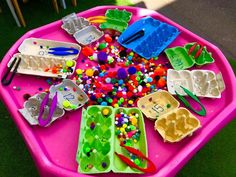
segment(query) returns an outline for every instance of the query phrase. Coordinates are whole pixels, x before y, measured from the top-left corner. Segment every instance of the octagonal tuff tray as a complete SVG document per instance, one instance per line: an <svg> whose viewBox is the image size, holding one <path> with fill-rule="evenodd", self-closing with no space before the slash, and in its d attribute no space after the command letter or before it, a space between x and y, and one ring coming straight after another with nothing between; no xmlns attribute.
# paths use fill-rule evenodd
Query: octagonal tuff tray
<svg viewBox="0 0 236 177"><path fill-rule="evenodd" d="M148 156L156 165L158 171L154 174L142 174L139 176L174 176L189 159L214 135L231 120L235 117L236 111L235 105L236 99L236 80L233 72L228 62L219 49L212 44L194 34L170 20L154 11L140 8L130 7L103 6L91 9L78 14L80 16L84 17L104 15L107 9L125 9L133 14L130 24L143 17L150 16L154 18L177 27L181 33L169 47L184 46L186 43L198 41L204 44L212 54L213 58L215 59L215 63L201 67L201 69L206 69L214 71L216 73L220 72L223 73L223 78L226 84L226 88L220 99L213 99L205 98L201 100L207 110L207 115L204 117L196 116L201 122L202 128L195 132L193 136L189 137L178 143L172 144L164 143L158 133L154 131L153 122L145 118L145 124L148 148ZM26 93L33 95L36 93L39 87L48 88L47 82L43 79L35 78L34 76L16 75L12 83L7 87L0 84L0 95L24 139L29 149L41 176L59 176L63 177L94 176L81 174L77 172L76 154L80 129L81 113L81 109L76 111L67 113L65 118L57 121L49 127L45 128L37 127L31 127L24 119L17 110L22 107L24 101L22 96ZM0 66L0 79L6 71L7 64L11 57L16 53L18 48L24 39L31 37L49 39L53 39L58 41L73 42L77 42L61 29L62 20L60 20L39 28L38 28L27 33L23 36L12 46L3 59ZM106 174L99 174L99 176L127 176L127 174L115 174L111 172ZM167 62L165 55L160 55L157 62ZM77 66L85 67L81 61L82 55L79 57ZM20 86L21 90L19 91L12 88L14 86ZM131 176L138 176L136 175L128 175Z"/></svg>

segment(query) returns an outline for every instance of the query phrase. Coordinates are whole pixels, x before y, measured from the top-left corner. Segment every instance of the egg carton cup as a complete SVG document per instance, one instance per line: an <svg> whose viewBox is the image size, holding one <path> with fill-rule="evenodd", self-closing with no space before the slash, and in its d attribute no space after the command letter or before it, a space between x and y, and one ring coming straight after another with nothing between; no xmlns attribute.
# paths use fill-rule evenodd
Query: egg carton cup
<svg viewBox="0 0 236 177"><path fill-rule="evenodd" d="M149 59L153 57L157 57L170 43L172 43L179 34L180 33L177 28L168 24L164 23L149 16L141 19L135 22L126 29L121 35L118 39L119 43L126 48L132 49L135 52L141 56L147 59ZM131 36L141 30L145 31L144 32L144 35L141 37L127 44L123 43L123 42Z"/></svg>
<svg viewBox="0 0 236 177"><path fill-rule="evenodd" d="M97 29L95 26L91 25L89 26L88 26L74 33L74 35L73 35L76 40L79 44L84 45L84 46L94 42L100 39L104 34L104 32Z"/></svg>
<svg viewBox="0 0 236 177"><path fill-rule="evenodd" d="M46 94L47 93L43 92L30 97L26 102L25 100L23 108L18 110L22 115L28 122L31 125L39 125L38 119L41 103ZM48 126L57 119L63 116L65 113L64 109L59 105L61 104L57 104L57 106L55 110L51 121L47 126ZM47 118L52 100L52 94L50 94L49 101L47 105L44 109L44 114L43 112L42 119Z"/></svg>
<svg viewBox="0 0 236 177"><path fill-rule="evenodd" d="M132 13L125 10L112 9L108 9L105 14L106 18L106 22L102 23L99 27L102 29L112 29L117 31L122 32L128 27L128 23L130 20L132 16Z"/></svg>
<svg viewBox="0 0 236 177"><path fill-rule="evenodd" d="M82 116L77 154L76 159L79 165L77 170L81 173L87 174L106 173L112 171L116 173L141 173L139 170L133 169L128 166L117 157L114 153L115 152L126 154L125 150L120 147L120 143L118 139L115 134L115 115L119 110L121 108L113 108L109 106L104 106L95 105L87 107L87 110L83 109ZM147 157L147 149L145 133L145 128L141 112L136 108L132 108L130 109L126 108L122 108L127 112L134 111L138 113L140 117L139 120L139 127L142 133L139 142L135 147L142 151ZM105 116L102 113L104 109L109 109L109 114ZM143 164L146 165L146 163Z"/></svg>
<svg viewBox="0 0 236 177"><path fill-rule="evenodd" d="M61 28L67 32L68 34L72 35L76 32L88 26L90 26L90 22L85 18L81 17L76 17L78 16L74 13L71 14L66 16L62 18L62 20L63 24L62 24Z"/></svg>
<svg viewBox="0 0 236 177"><path fill-rule="evenodd" d="M78 44L66 42L62 42L58 41L44 39L34 38L28 38L24 40L18 49L21 54L34 56L41 57L50 58L61 59L65 59L76 60L78 57L81 50L81 48ZM79 51L78 54L73 55L59 56L48 53L50 51L49 48L53 48L55 47L60 47L73 48L78 50Z"/></svg>
<svg viewBox="0 0 236 177"><path fill-rule="evenodd" d="M197 52L200 48L200 46L196 46L196 47L193 52L189 55L188 56L188 52L190 49L194 44L195 43L188 43L183 47L179 47L169 48L165 50L165 52L172 66L175 70L183 70L191 67L196 64L196 65L201 66L207 64L213 63L214 62L214 58L213 58L211 53L207 51L206 47L204 47L199 57L195 58L195 56Z"/></svg>
<svg viewBox="0 0 236 177"><path fill-rule="evenodd" d="M168 69L170 70L167 70L167 85L168 91L172 94L176 94L175 91L182 95L187 95L180 86L182 86L186 88L192 92L197 96L201 97L216 98L221 98L221 94L225 88L225 84L221 73L216 74L212 71L208 70L194 70L190 71L186 70L179 70L177 71L172 69Z"/></svg>
<svg viewBox="0 0 236 177"><path fill-rule="evenodd" d="M65 78L73 74L75 69L76 63L76 61L72 61L74 62L74 66L70 68L72 68L72 72L63 72L63 70L62 69L57 72L58 73L53 73L51 70L47 71L47 69L51 68L56 67L61 64L62 68L66 67L66 63L67 59L51 58L47 57L43 57L31 55L27 55L19 53L15 53L8 63L7 66L10 67L15 58L21 58L21 61L17 70L17 73L23 74L40 76L47 77L61 78Z"/></svg>
<svg viewBox="0 0 236 177"><path fill-rule="evenodd" d="M173 110L170 112L159 117L155 122L155 130L157 130L164 140L164 142L168 142L172 143L181 141L184 138L188 136L192 136L193 132L200 128L201 127L200 122L197 118L192 115L187 109L183 108L180 107L180 108Z"/></svg>
<svg viewBox="0 0 236 177"><path fill-rule="evenodd" d="M61 107L62 107L67 111L76 110L83 106L89 99L86 93L80 89L80 87L70 79L64 79L60 84L56 85L52 85L49 90L51 92L49 93L55 94L57 91L59 103ZM70 104L74 106L73 107L69 106L70 107L65 107L63 104L64 101L69 101Z"/></svg>
<svg viewBox="0 0 236 177"><path fill-rule="evenodd" d="M155 120L154 130L157 130L162 137L164 142L168 142L172 143L181 141L184 138L192 135L194 131L201 127L200 122L193 114L185 108L179 107L180 103L168 92L163 90L158 90L160 91L155 92L144 97L140 98L137 104L139 108L148 119Z"/></svg>

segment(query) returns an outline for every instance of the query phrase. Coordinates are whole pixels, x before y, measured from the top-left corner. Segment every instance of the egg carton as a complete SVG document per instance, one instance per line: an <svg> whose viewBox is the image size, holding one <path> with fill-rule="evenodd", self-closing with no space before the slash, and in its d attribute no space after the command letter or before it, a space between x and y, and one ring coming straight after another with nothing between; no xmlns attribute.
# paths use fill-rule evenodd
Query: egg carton
<svg viewBox="0 0 236 177"><path fill-rule="evenodd" d="M62 24L61 28L67 32L68 34L72 35L76 32L86 27L91 25L89 21L85 18L81 17L76 17L78 16L74 13L73 13L71 14L70 14L62 18L62 20L63 24Z"/></svg>
<svg viewBox="0 0 236 177"><path fill-rule="evenodd" d="M177 28L168 24L162 22L151 17L145 17L135 22L126 29L121 35L118 39L119 43L126 48L127 48L131 49L138 54L147 59L158 56L169 44L175 40L175 39L179 34L180 33ZM131 42L127 44L123 43L128 38L136 33L141 30L145 31L144 32L144 35Z"/></svg>
<svg viewBox="0 0 236 177"><path fill-rule="evenodd" d="M105 14L106 18L106 22L102 23L99 27L102 29L113 29L117 31L122 32L128 27L128 23L130 20L132 16L132 13L125 10L112 9L108 9Z"/></svg>
<svg viewBox="0 0 236 177"><path fill-rule="evenodd" d="M183 70L189 68L190 68L195 64L199 66L206 65L204 64L209 64L214 62L214 58L213 58L211 53L207 51L206 47L203 47L203 49L200 55L196 58L195 57L196 54L199 49L200 51L200 47L201 46L197 45L193 52L189 55L188 52L190 49L195 43L188 43L183 47L179 47L169 48L165 50L165 52L172 66L175 70Z"/></svg>
<svg viewBox="0 0 236 177"><path fill-rule="evenodd" d="M197 96L201 97L216 98L221 98L221 93L225 88L225 84L221 73L216 74L212 71L208 70L194 70L190 71L186 70L181 70L177 71L172 69L168 69L170 70L167 70L167 85L168 91L172 94L176 94L175 91L182 95L188 95L179 87L182 86L186 88L192 92Z"/></svg>
<svg viewBox="0 0 236 177"><path fill-rule="evenodd" d="M78 44L73 43L56 41L52 40L35 38L28 38L24 40L18 49L20 53L26 55L30 55L40 57L51 58L60 59L75 60L78 58L81 48ZM69 55L59 56L52 54L49 53L50 49L55 47L63 47L76 49L78 50L78 54L73 55Z"/></svg>
<svg viewBox="0 0 236 177"><path fill-rule="evenodd" d="M72 81L68 79L64 79L60 84L56 85L52 85L49 90L49 100L47 104L44 108L44 111L42 117L44 120L48 116L53 97L55 96L57 91L57 106L53 114L52 121L45 126L49 126L52 122L61 117L65 114L65 110L68 111L75 110L83 106L88 100L88 96ZM25 100L24 105L22 109L19 109L19 111L28 122L32 125L39 125L38 119L39 115L40 107L44 98L46 94L47 93L43 92L30 97L26 102ZM64 106L63 103L65 100L69 102L73 107L74 108Z"/></svg>
<svg viewBox="0 0 236 177"><path fill-rule="evenodd" d="M29 123L31 125L39 125L38 120L39 113L40 111L40 107L44 97L45 97L47 93L43 92L30 97L26 102L25 100L24 105L22 109L19 109L19 111L22 115ZM57 106L53 114L53 116L50 123L47 125L49 125L57 119L63 116L65 113L64 109L59 105L61 104L57 104ZM49 113L50 106L52 102L52 96L54 95L50 95L48 104L47 105L44 109L44 112L42 116L43 119L47 118L47 117Z"/></svg>
<svg viewBox="0 0 236 177"><path fill-rule="evenodd" d="M91 25L89 26L88 26L74 33L74 37L78 43L84 45L84 46L96 41L100 39L104 34L105 33L101 31L96 28L95 26Z"/></svg>
<svg viewBox="0 0 236 177"><path fill-rule="evenodd" d="M119 139L115 136L115 114L119 112L122 109L127 113L132 112L136 112L139 116L139 128L142 133L139 141L134 147L139 149L143 154L147 156L147 146L146 142L144 120L143 122L142 113L136 108L115 108L115 109L109 106L102 106L95 105L87 107L87 110L83 109L78 147L76 159L79 165L77 170L81 173L90 174L103 173L107 173L111 171L118 173L141 173L139 170L131 168L123 162L114 154L115 152L128 155L127 154L126 150L121 148ZM104 108L109 110L109 114L105 115L103 113ZM148 165L144 161L143 166L145 167Z"/></svg>
<svg viewBox="0 0 236 177"><path fill-rule="evenodd" d="M162 137L165 142L170 142L172 143L181 141L184 138L192 135L194 131L201 127L200 122L193 114L185 108L179 107L180 103L168 92L163 90L160 90L156 92L148 95L144 97L140 98L137 104L139 108L148 119L155 120L154 130L157 130Z"/></svg>
<svg viewBox="0 0 236 177"><path fill-rule="evenodd" d="M52 85L49 90L51 92L49 93L55 94L57 91L59 102L59 104L67 111L75 110L83 106L89 99L86 93L82 91L78 85L71 80L69 79L64 79L60 84L56 85ZM70 104L67 108L63 104L64 100L65 101Z"/></svg>
<svg viewBox="0 0 236 177"><path fill-rule="evenodd" d="M15 58L21 58L21 61L18 67L17 72L17 73L31 75L41 76L46 77L65 78L73 74L75 69L76 63L73 59L74 65L71 69L66 72L63 71L63 68L66 68L66 63L67 59L49 58L42 57L31 55L27 55L19 53L15 53L8 63L7 66L10 67ZM60 66L61 69L60 69L55 73L52 72L52 68L57 67Z"/></svg>

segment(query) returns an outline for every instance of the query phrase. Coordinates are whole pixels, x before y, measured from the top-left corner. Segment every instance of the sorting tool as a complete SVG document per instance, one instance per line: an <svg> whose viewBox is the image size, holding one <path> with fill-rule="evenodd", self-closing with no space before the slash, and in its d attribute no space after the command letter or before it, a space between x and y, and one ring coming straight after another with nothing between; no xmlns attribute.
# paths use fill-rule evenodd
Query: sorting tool
<svg viewBox="0 0 236 177"><path fill-rule="evenodd" d="M144 29L141 30L128 37L127 39L123 40L124 45L125 44L128 44L143 36L144 36Z"/></svg>
<svg viewBox="0 0 236 177"><path fill-rule="evenodd" d="M80 51L74 48L60 47L52 47L54 48L49 48L49 52L47 53L59 56L73 55L77 55L79 52Z"/></svg>
<svg viewBox="0 0 236 177"><path fill-rule="evenodd" d="M57 91L56 93L52 99L52 100L49 111L48 116L45 118L43 118L43 114L45 110L46 105L47 106L49 101L49 97L50 93L47 93L42 101L41 105L40 106L39 114L38 119L39 125L44 127L45 126L49 124L51 122L52 118L52 117L57 106Z"/></svg>
<svg viewBox="0 0 236 177"><path fill-rule="evenodd" d="M206 110L202 103L200 101L197 96L196 96L190 91L182 86L180 86L188 96L189 96L201 106L201 110L198 111L192 107L190 103L180 94L176 91L175 92L178 98L182 101L185 106L197 114L201 116L205 116L206 114Z"/></svg>
<svg viewBox="0 0 236 177"><path fill-rule="evenodd" d="M3 77L1 81L2 85L6 86L10 84L12 81L14 77L21 62L21 58L19 57L18 59L16 56L10 65L7 69L7 70ZM12 74L9 76L10 73L13 68Z"/></svg>

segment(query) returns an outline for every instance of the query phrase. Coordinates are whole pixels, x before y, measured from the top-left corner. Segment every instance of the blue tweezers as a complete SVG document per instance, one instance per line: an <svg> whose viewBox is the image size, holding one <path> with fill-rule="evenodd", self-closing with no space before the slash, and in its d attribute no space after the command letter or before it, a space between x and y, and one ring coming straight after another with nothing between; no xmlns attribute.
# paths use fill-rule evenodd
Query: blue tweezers
<svg viewBox="0 0 236 177"><path fill-rule="evenodd" d="M79 52L78 50L74 48L60 47L56 47L52 48L49 48L50 51L47 53L52 54L58 56L74 55L75 55L79 53Z"/></svg>

